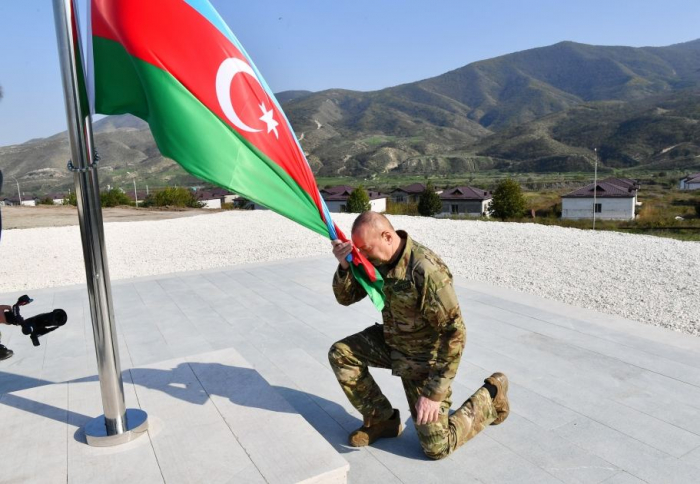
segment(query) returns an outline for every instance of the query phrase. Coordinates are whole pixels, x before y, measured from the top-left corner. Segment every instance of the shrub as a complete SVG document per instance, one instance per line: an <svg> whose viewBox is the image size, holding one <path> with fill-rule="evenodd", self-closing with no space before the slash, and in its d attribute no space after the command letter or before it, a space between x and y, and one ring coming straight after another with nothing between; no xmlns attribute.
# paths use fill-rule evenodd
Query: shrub
<svg viewBox="0 0 700 484"><path fill-rule="evenodd" d="M54 205L53 199L47 196L37 201L37 204L42 205Z"/></svg>
<svg viewBox="0 0 700 484"><path fill-rule="evenodd" d="M235 199L233 203L234 207L238 209L247 210L253 210L255 205L255 203L254 202L243 197L238 197L240 198Z"/></svg>
<svg viewBox="0 0 700 484"><path fill-rule="evenodd" d="M200 208L204 205L197 200L193 192L186 188L180 187L168 187L147 197L144 206L149 206L164 207L168 206L175 207L181 207Z"/></svg>
<svg viewBox="0 0 700 484"><path fill-rule="evenodd" d="M123 191L117 188L113 188L106 192L100 193L100 202L102 207L113 207L123 205L133 205L134 203Z"/></svg>
<svg viewBox="0 0 700 484"><path fill-rule="evenodd" d="M700 201L697 201L695 205L695 211L697 216L700 217Z"/></svg>
<svg viewBox="0 0 700 484"><path fill-rule="evenodd" d="M68 205L69 204L73 206L77 206L77 197L75 192L70 192L67 198L64 199L64 205Z"/></svg>
<svg viewBox="0 0 700 484"><path fill-rule="evenodd" d="M370 210L371 206L369 196L366 190L365 190L362 185L353 190L348 199L347 206L347 211L351 213L361 213Z"/></svg>
<svg viewBox="0 0 700 484"><path fill-rule="evenodd" d="M419 216L418 203L407 203L395 202L391 200L387 200L386 211L387 214L398 215L402 215Z"/></svg>
<svg viewBox="0 0 700 484"><path fill-rule="evenodd" d="M494 191L490 211L493 216L504 220L510 218L521 217L526 207L526 202L519 183L509 178L500 182Z"/></svg>
<svg viewBox="0 0 700 484"><path fill-rule="evenodd" d="M425 190L421 193L418 204L418 212L423 216L432 216L438 213L442 210L442 202L439 195L435 191L432 182L429 181L426 185Z"/></svg>

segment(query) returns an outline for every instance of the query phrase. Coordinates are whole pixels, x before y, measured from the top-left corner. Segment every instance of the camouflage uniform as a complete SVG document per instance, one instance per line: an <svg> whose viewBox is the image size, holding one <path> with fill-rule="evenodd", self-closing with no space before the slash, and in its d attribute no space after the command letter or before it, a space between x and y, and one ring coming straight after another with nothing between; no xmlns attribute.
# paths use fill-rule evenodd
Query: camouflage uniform
<svg viewBox="0 0 700 484"><path fill-rule="evenodd" d="M385 308L382 312L383 324L377 324L335 343L329 351L330 363L343 390L350 401L364 417L364 424L368 426L391 418L394 409L368 371L368 366L391 369L393 374L401 377L411 413L415 424L416 416L415 403L421 395L441 403L438 422L415 426L423 449L427 456L436 459L445 457L488 425L497 417L488 391L482 387L450 417L451 384L456 374L465 342L465 329L449 270L439 257L429 249L414 241L403 231L398 231L399 236L406 240L404 251L394 267L383 266L377 267L384 279ZM333 279L333 288L337 301L343 305L353 304L367 295L363 288L355 281L350 272L338 267Z"/></svg>

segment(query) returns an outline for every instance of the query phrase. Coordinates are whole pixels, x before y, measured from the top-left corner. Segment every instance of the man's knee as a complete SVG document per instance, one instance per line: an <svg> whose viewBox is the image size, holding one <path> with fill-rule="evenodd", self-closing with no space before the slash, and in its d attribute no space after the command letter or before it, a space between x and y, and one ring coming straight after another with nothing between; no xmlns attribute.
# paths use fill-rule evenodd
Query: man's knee
<svg viewBox="0 0 700 484"><path fill-rule="evenodd" d="M338 341L331 346L328 352L328 358L331 366L335 368L343 365L345 359L350 352L349 348L346 344L341 341Z"/></svg>
<svg viewBox="0 0 700 484"><path fill-rule="evenodd" d="M433 460L440 460L448 456L449 452L447 446L443 449L438 451L431 450L424 448L423 449L424 452L427 457Z"/></svg>
<svg viewBox="0 0 700 484"><path fill-rule="evenodd" d="M439 423L434 424L424 425L416 425L416 429L422 449L426 456L433 460L439 460L447 457L450 453L450 447L449 442L442 427Z"/></svg>
<svg viewBox="0 0 700 484"><path fill-rule="evenodd" d="M421 439L421 446L424 453L427 457L433 460L440 460L448 456L450 453L449 445L446 441L442 442L426 442Z"/></svg>

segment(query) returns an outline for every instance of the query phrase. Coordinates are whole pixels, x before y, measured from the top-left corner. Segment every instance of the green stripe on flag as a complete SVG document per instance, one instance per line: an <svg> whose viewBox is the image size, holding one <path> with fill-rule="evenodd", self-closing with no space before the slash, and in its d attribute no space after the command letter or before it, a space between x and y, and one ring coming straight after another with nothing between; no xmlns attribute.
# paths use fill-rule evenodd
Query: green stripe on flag
<svg viewBox="0 0 700 484"><path fill-rule="evenodd" d="M374 283L369 279L364 270L357 267L351 263L350 265L351 271L354 277L360 284L364 288L373 304L379 311L383 310L385 303L385 298L383 292L382 293L383 280L380 274L375 270L375 275L378 281Z"/></svg>

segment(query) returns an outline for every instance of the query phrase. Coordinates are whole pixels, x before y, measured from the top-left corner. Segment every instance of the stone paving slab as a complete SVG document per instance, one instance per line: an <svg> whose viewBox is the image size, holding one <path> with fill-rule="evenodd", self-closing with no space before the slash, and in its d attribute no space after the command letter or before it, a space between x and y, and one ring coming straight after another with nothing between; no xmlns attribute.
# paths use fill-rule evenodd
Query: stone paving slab
<svg viewBox="0 0 700 484"><path fill-rule="evenodd" d="M64 383L49 384L0 396L0 432L12 445L4 449L2 482L137 483L217 483L238 482L261 483L346 483L349 465L320 434L232 348L215 352L171 360L123 371L127 408L144 408L149 413L150 427L146 436L119 447L97 448L86 445L82 428L91 417L101 412L98 379L92 376Z"/></svg>
<svg viewBox="0 0 700 484"><path fill-rule="evenodd" d="M466 349L453 389L454 407L469 397L492 371L505 371L511 379L511 417L501 426L489 428L447 459L433 463L422 455L399 380L385 370L373 370L374 376L406 422L406 430L399 438L380 442L371 448L356 449L346 446L347 433L360 425L359 414L348 404L329 367L326 354L333 342L382 319L367 300L346 308L336 303L329 285L335 265L330 257L266 263L113 282L122 369L132 369L134 393L145 410L164 412L156 421L159 431L181 436L211 421L210 407L227 402L216 394L194 411L189 423L175 422L161 403L180 391L185 399L200 399L188 384L197 375L196 366L170 368L179 380L167 385L171 394L157 389L158 379L148 386L139 384L138 368L233 347L277 393L350 464L349 483L415 482L574 483L700 482L700 338L689 336L518 292L457 278L455 282L469 334ZM14 329L5 327L3 341L17 353L12 359L0 363L0 394L12 392L26 400L0 399L0 412L11 411L14 419L23 414L22 405L35 405L47 415L67 413L75 428L82 420L100 413L99 402L78 412L66 406L61 387L51 386L55 402L48 406L36 393L44 385L84 378L96 374L86 289L80 286L29 291L35 302L24 310L27 315L57 307L68 310L69 324L43 339L38 349ZM218 469L238 483L259 478L249 467L238 468L233 456L230 468L211 467L214 477ZM163 458L172 474L161 468L161 476L183 475L182 482L197 482L203 474L185 474L174 459ZM69 439L70 455L79 456L88 447ZM19 427L9 425L3 414L4 435L23 433ZM228 417L245 429L247 423L236 420L240 407ZM0 294L0 301L11 301L20 294ZM56 432L54 423L46 422L46 436ZM210 375L215 383L226 377L214 371ZM233 443L219 452L235 452ZM208 433L199 436L206 449ZM156 454L166 456L169 449L161 448ZM75 383L68 383L66 392L72 393ZM268 438L250 443L263 446ZM32 432L45 431L41 423ZM246 400L246 408L256 405Z"/></svg>

